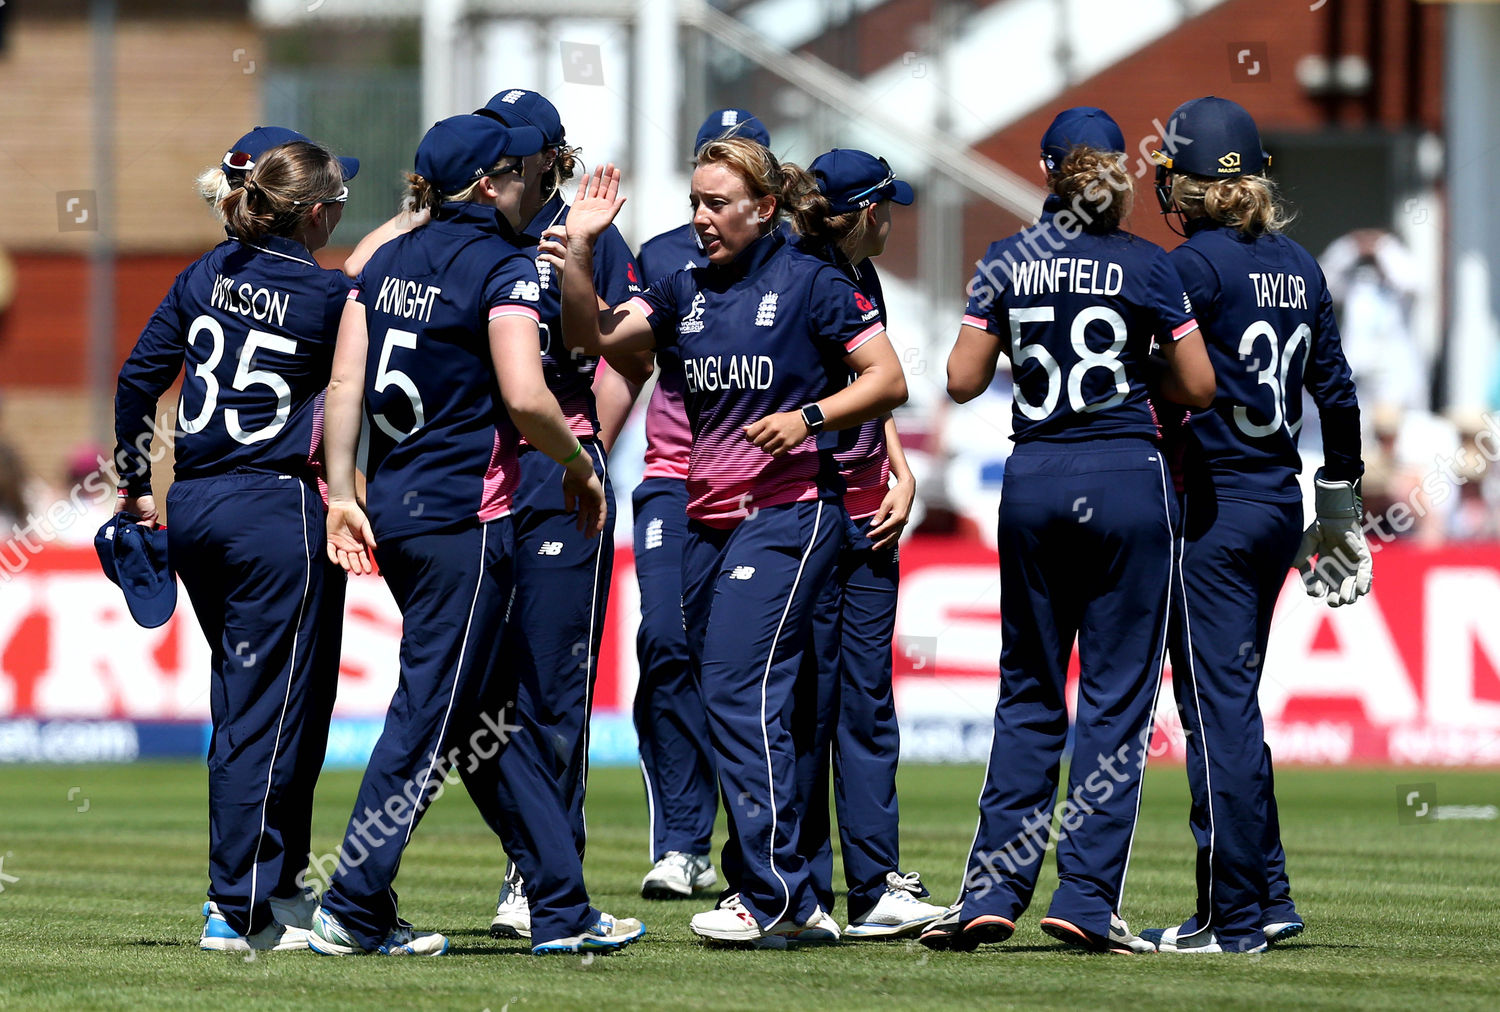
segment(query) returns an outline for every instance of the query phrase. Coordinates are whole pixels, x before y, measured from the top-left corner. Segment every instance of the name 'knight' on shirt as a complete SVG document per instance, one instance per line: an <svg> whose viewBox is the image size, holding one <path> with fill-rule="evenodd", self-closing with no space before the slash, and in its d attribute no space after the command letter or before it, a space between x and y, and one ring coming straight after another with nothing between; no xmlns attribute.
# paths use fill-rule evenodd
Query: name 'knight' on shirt
<svg viewBox="0 0 1500 1012"><path fill-rule="evenodd" d="M1123 287L1123 268L1116 263L1101 264L1098 260L1085 258L1056 257L1042 260L1023 261L1012 268L1012 288L1015 294L1023 296L1065 291L1095 295L1118 295Z"/></svg>
<svg viewBox="0 0 1500 1012"><path fill-rule="evenodd" d="M771 388L774 377L774 364L770 357L762 355L727 355L687 358L682 361L689 390L694 393L709 391L738 389L745 390L763 390Z"/></svg>
<svg viewBox="0 0 1500 1012"><path fill-rule="evenodd" d="M441 293L442 288L407 280L389 275L383 280L376 304L377 311L426 323L430 321L433 307Z"/></svg>

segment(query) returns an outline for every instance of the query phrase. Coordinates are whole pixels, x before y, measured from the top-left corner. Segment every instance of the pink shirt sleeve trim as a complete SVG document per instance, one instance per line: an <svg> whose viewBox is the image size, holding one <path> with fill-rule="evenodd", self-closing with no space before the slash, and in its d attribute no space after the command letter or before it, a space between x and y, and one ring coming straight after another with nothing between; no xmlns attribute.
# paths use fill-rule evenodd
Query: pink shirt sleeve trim
<svg viewBox="0 0 1500 1012"><path fill-rule="evenodd" d="M846 343L845 348L847 353L852 353L869 340L885 332L884 326L879 323L875 323Z"/></svg>
<svg viewBox="0 0 1500 1012"><path fill-rule="evenodd" d="M1171 336L1173 341L1179 340L1199 327L1197 320L1191 318L1173 330Z"/></svg>
<svg viewBox="0 0 1500 1012"><path fill-rule="evenodd" d="M645 317L649 319L653 314L653 310L650 304L640 297L637 296L632 298L628 301L627 305L634 306L640 310Z"/></svg>
<svg viewBox="0 0 1500 1012"><path fill-rule="evenodd" d="M540 321L539 313L535 310L528 307L516 305L501 305L490 308L488 319L492 320L507 316L520 316L528 318L539 323Z"/></svg>
<svg viewBox="0 0 1500 1012"><path fill-rule="evenodd" d="M962 325L969 326L988 331L988 321L982 318L966 314L962 319Z"/></svg>

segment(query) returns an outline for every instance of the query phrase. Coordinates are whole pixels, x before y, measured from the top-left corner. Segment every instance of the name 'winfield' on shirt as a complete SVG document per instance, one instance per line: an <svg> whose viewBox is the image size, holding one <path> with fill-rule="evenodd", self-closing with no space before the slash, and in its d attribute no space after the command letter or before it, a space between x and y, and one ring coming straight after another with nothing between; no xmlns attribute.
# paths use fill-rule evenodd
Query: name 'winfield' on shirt
<svg viewBox="0 0 1500 1012"><path fill-rule="evenodd" d="M1012 274L1011 289L1019 296L1037 295L1063 291L1099 295L1118 295L1124 284L1124 269L1117 263L1105 263L1101 277L1100 260L1081 258L1056 257L1045 260L1034 260L1017 264Z"/></svg>

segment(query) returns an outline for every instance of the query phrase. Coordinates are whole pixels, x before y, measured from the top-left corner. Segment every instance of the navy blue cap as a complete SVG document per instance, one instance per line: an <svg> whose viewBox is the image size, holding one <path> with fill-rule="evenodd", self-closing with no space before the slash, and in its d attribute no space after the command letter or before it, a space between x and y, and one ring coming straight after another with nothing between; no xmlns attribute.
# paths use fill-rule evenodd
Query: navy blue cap
<svg viewBox="0 0 1500 1012"><path fill-rule="evenodd" d="M769 132L761 121L752 113L745 109L726 108L713 111L704 121L697 133L693 149L695 153L711 141L734 136L744 137L769 148L771 142Z"/></svg>
<svg viewBox="0 0 1500 1012"><path fill-rule="evenodd" d="M1080 106L1064 110L1056 116L1042 138L1042 158L1049 172L1055 172L1073 148L1082 146L1109 152L1122 152L1126 149L1123 134L1118 125L1108 113L1096 107Z"/></svg>
<svg viewBox="0 0 1500 1012"><path fill-rule="evenodd" d="M95 547L105 575L122 589L132 618L144 628L156 628L168 621L174 611L177 598L176 580L168 559L168 533L165 527L150 529L137 523L140 517L122 511L103 524L95 536Z"/></svg>
<svg viewBox="0 0 1500 1012"><path fill-rule="evenodd" d="M913 202L914 192L909 184L898 179L886 160L860 150L850 149L834 149L815 158L809 168L823 194L829 199L834 215L847 214L886 199L906 206Z"/></svg>
<svg viewBox="0 0 1500 1012"><path fill-rule="evenodd" d="M563 145L566 141L564 128L558 111L552 103L538 92L521 89L509 89L495 94L484 107L474 112L479 115L498 120L508 127L533 127L540 131L544 139L544 147Z"/></svg>
<svg viewBox="0 0 1500 1012"><path fill-rule="evenodd" d="M545 146L541 131L533 127L509 128L493 118L467 114L447 118L434 124L423 137L416 152L415 171L445 195L460 192L494 168L504 158L510 156L524 157L540 152Z"/></svg>
<svg viewBox="0 0 1500 1012"><path fill-rule="evenodd" d="M1164 150L1152 152L1153 161L1174 171L1211 178L1227 178L1260 173L1270 164L1270 156L1263 150L1258 129L1248 110L1232 100L1208 96L1186 102L1175 109L1168 122Z"/></svg>
<svg viewBox="0 0 1500 1012"><path fill-rule="evenodd" d="M309 138L298 132L284 127L260 126L238 139L222 159L222 167L226 175L237 176L247 175L261 155L272 148L291 142L311 142ZM359 159L351 157L339 157L344 181L356 177L360 166Z"/></svg>

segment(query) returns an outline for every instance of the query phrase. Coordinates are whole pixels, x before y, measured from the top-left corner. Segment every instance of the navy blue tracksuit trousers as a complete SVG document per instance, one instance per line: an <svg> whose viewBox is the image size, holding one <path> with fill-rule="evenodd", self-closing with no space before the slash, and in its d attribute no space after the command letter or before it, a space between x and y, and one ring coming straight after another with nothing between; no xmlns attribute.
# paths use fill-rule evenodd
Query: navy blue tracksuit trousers
<svg viewBox="0 0 1500 1012"><path fill-rule="evenodd" d="M268 898L296 893L296 876L306 868L313 788L323 759L336 684L344 577L325 560L326 514L318 491L301 477L256 471L236 471L225 475L176 481L167 496L169 552L212 650L210 703L213 731L208 757L210 818L210 897L233 930L249 936L272 922Z"/></svg>
<svg viewBox="0 0 1500 1012"><path fill-rule="evenodd" d="M579 857L584 853L586 838L584 805L587 777L588 728L612 570L615 509L606 456L598 442L583 443L604 486L608 508L604 532L592 539L577 530L577 514L564 509L562 483L565 469L542 453L524 448L519 458L520 479L514 498L516 598L502 649L507 657L525 659L519 699L520 712L537 725L544 753L560 786Z"/></svg>
<svg viewBox="0 0 1500 1012"><path fill-rule="evenodd" d="M397 922L397 895L392 887L406 843L429 805L443 791L446 776L456 768L486 823L496 832L526 879L535 943L578 934L594 919L556 782L527 721L516 717L517 666L497 648L514 585L512 524L508 517L487 523L385 541L378 550L379 565L403 616L399 683L362 782L342 847L339 867L322 901L367 951L379 944Z"/></svg>
<svg viewBox="0 0 1500 1012"><path fill-rule="evenodd" d="M892 653L899 585L899 547L875 549L867 536L872 519L851 520L845 515L845 545L814 617L810 657L817 669L802 690L818 701L799 709L798 722L808 725L799 739L812 742L807 756L812 768L799 772L799 788L806 791L802 830L821 905L832 909L832 851L828 821L828 774L831 763L835 804L848 897L848 918L852 923L864 919L886 890L886 874L899 870L899 816L896 789L900 742L892 682Z"/></svg>
<svg viewBox="0 0 1500 1012"><path fill-rule="evenodd" d="M717 787L706 713L696 667L690 662L683 616L683 555L687 534L687 483L678 479L660 477L643 480L633 494L635 563L640 595L640 623L636 640L640 674L633 708L650 819L651 858L654 863L672 851L708 855L717 807Z"/></svg>
<svg viewBox="0 0 1500 1012"><path fill-rule="evenodd" d="M691 656L698 661L722 796L738 861L726 844L724 864L728 881L737 882L743 903L765 929L784 919L806 922L818 905L807 860L799 849L798 755L793 736L796 687L817 601L832 575L843 538L841 507L836 503L812 501L762 508L730 530L691 521L684 561L684 610Z"/></svg>
<svg viewBox="0 0 1500 1012"><path fill-rule="evenodd" d="M1275 805L1270 753L1265 741L1258 694L1274 607L1291 565L1302 531L1302 504L1233 499L1217 495L1207 483L1201 490L1195 487L1184 499L1185 543L1180 568L1172 638L1173 683L1187 743L1187 768L1192 799L1191 824L1197 847L1198 908L1186 931L1212 927L1222 946L1234 949L1256 948L1266 940L1261 929L1265 923L1297 919L1290 897Z"/></svg>
<svg viewBox="0 0 1500 1012"><path fill-rule="evenodd" d="M1000 511L999 538L1003 641L1000 690L991 752L962 899L964 920L988 914L1015 920L1029 905L1051 837L1055 802L1062 816L1056 844L1059 882L1048 913L1104 937L1119 903L1138 812L1139 794L1166 645L1168 603L1175 554L1176 502L1160 450L1144 438L1119 438L1078 443L1021 442L1007 462ZM1057 799L1059 767L1069 727L1064 684L1075 637L1081 665L1073 750L1066 795Z"/></svg>

